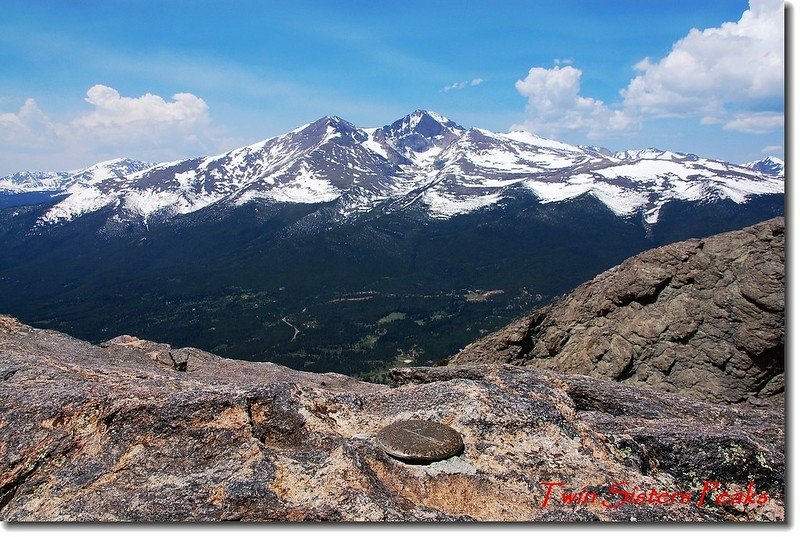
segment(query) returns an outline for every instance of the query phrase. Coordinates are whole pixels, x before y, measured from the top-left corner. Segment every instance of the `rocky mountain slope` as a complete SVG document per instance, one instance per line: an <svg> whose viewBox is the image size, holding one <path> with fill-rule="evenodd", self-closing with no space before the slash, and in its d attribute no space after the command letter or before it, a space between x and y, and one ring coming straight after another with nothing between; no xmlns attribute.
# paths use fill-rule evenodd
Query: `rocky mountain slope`
<svg viewBox="0 0 800 537"><path fill-rule="evenodd" d="M0 178L0 191L6 188L28 191L36 181L53 189L57 184L66 196L37 218L37 228L44 229L99 212L112 221L149 225L206 209L217 215L246 204L331 204L331 210L322 216L327 223L349 221L370 213L416 212L433 219L447 219L531 196L542 203L555 203L587 195L595 197L619 217L639 216L647 225L656 223L664 206L675 201L702 203L726 199L742 205L755 196L783 194L783 174L772 161L738 165L692 155L650 148L613 153L601 148L575 146L520 131L505 133L461 126L435 112L419 110L380 128L361 128L337 116L327 116L285 134L219 155L151 165L121 159L112 173L76 173L39 179L18 177ZM109 162L94 166L110 170ZM119 163L126 163L124 173L119 173Z"/></svg>
<svg viewBox="0 0 800 537"><path fill-rule="evenodd" d="M367 384L340 375L299 373L273 364L230 361L192 348L179 349L123 336L96 347L53 331L33 329L7 317L0 317L0 518L13 521L346 520L399 521L506 520L569 521L615 520L638 521L784 520L783 410L716 405L604 380L507 365L405 369L392 372L395 387ZM375 447L374 436L381 427L403 418L421 418L447 423L464 437L464 454L430 465L409 465L393 459ZM570 502L569 493L584 491L576 506Z"/></svg>
<svg viewBox="0 0 800 537"><path fill-rule="evenodd" d="M642 253L605 272L565 296L466 347L452 359L451 363L507 363L533 366L612 379L678 393L713 402L784 403L784 218L776 218L742 230L673 244Z"/></svg>

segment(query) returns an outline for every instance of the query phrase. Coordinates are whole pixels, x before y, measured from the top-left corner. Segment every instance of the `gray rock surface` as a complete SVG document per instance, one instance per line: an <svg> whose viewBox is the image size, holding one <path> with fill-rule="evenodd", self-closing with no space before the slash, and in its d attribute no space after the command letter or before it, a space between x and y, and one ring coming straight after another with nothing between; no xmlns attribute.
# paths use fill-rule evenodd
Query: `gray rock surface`
<svg viewBox="0 0 800 537"><path fill-rule="evenodd" d="M688 395L705 401L725 403L783 404L784 384L784 219L780 217L740 230L702 239L684 241L644 252L605 272L552 303L471 344L451 359L450 363L506 363L549 368L558 371L612 379Z"/></svg>
<svg viewBox="0 0 800 537"><path fill-rule="evenodd" d="M271 364L232 361L193 349L175 349L124 335L97 347L56 332L30 328L9 317L0 317L0 518L13 521L348 520L394 521L501 520L579 521L602 520L782 520L784 516L783 412L779 407L720 406L604 380L507 365L392 370L393 387L364 383L339 375L301 373ZM391 458L375 446L375 433L398 419L428 419L451 426L463 436L465 448L461 455L428 465L407 464ZM626 491L687 492L689 503L625 503L609 489L622 482ZM596 491L599 499L576 506L564 501L563 492ZM721 484L698 505L705 480ZM563 482L544 506L548 482Z"/></svg>

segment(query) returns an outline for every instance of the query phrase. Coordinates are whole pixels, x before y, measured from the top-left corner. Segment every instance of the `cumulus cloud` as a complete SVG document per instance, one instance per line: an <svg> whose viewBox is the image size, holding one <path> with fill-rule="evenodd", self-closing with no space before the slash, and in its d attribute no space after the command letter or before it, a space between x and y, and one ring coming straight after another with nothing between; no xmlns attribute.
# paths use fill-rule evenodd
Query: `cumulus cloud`
<svg viewBox="0 0 800 537"><path fill-rule="evenodd" d="M784 65L783 0L751 0L749 9L745 11L739 21L723 23L720 27L702 30L692 29L687 36L676 42L668 55L656 62L646 57L634 67L639 73L621 93L627 110L650 116L718 115L733 107L753 108L783 103Z"/></svg>
<svg viewBox="0 0 800 537"><path fill-rule="evenodd" d="M481 78L475 78L473 79L454 83L444 87L442 91L447 92L453 90L460 90L469 87L473 86L477 86L483 83L485 81Z"/></svg>
<svg viewBox="0 0 800 537"><path fill-rule="evenodd" d="M41 110L33 98L28 98L17 113L0 113L0 139L4 143L14 147L29 146L41 146L57 134L57 128Z"/></svg>
<svg viewBox="0 0 800 537"><path fill-rule="evenodd" d="M516 82L516 90L527 99L525 124L514 126L548 135L556 135L564 132L575 131L586 132L591 138L607 131L624 131L633 127L635 122L624 111L611 109L600 100L580 95L580 82L582 70L569 66L557 66L550 68L532 67L525 78Z"/></svg>
<svg viewBox="0 0 800 537"><path fill-rule="evenodd" d="M97 84L88 89L85 100L93 109L68 121L56 121L47 116L32 98L27 99L17 112L0 113L0 153L9 155L16 151L47 151L52 155L70 155L86 164L116 156L132 156L153 160L170 159L217 150L220 144L211 123L208 105L200 98L190 93L177 93L169 100L150 93L136 97L122 96L115 88ZM3 159L13 160L12 156Z"/></svg>
<svg viewBox="0 0 800 537"><path fill-rule="evenodd" d="M782 0L751 0L749 7L737 22L727 22L716 28L692 29L686 36L674 43L669 53L661 59L644 58L633 67L637 73L619 93L620 101L609 104L580 94L581 70L573 66L570 59L555 59L553 68L533 67L524 79L516 82L516 90L527 98L526 119L521 127L547 135L574 132L596 138L606 134L633 132L646 120L653 118L676 117L691 118L704 125L718 125L725 130L756 134L771 133L784 127L784 8Z"/></svg>
<svg viewBox="0 0 800 537"><path fill-rule="evenodd" d="M730 121L726 122L723 128L726 130L733 131L756 134L768 133L783 128L784 124L784 115L780 113L764 112L758 113L736 114Z"/></svg>
<svg viewBox="0 0 800 537"><path fill-rule="evenodd" d="M140 97L122 97L116 89L99 84L89 88L85 101L94 106L95 110L73 121L76 126L89 129L102 128L126 129L132 126L162 126L169 125L183 128L209 124L210 119L207 105L202 99L190 93L176 93L170 102L165 101L162 97L148 93Z"/></svg>

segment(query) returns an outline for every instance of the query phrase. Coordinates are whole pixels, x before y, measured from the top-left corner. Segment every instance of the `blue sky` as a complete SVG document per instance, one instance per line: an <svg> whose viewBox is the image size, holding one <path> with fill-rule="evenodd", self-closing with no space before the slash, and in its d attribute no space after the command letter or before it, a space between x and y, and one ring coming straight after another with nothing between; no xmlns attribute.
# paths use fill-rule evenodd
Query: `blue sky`
<svg viewBox="0 0 800 537"><path fill-rule="evenodd" d="M602 145L615 150L652 146L740 162L763 157L767 153L783 156L783 32L780 0L700 0L609 0L334 2L295 0L291 2L221 1L4 1L0 35L0 175L21 169L72 169L119 155L158 161L219 152L279 134L324 115L338 115L362 126L382 126L420 107L436 110L461 124L501 131L519 127L569 142Z"/></svg>

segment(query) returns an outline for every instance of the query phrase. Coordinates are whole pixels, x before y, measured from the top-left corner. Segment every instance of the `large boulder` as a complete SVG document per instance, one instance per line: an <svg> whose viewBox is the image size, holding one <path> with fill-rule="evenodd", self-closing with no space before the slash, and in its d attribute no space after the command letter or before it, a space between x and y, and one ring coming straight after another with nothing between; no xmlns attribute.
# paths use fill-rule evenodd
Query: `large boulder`
<svg viewBox="0 0 800 537"><path fill-rule="evenodd" d="M550 368L555 371L584 374L684 394L701 400L722 403L784 404L784 220L782 216L739 231L667 245L632 257L543 308L470 345L451 359L450 363L506 363Z"/></svg>

